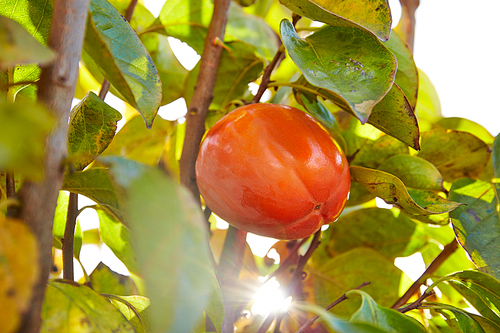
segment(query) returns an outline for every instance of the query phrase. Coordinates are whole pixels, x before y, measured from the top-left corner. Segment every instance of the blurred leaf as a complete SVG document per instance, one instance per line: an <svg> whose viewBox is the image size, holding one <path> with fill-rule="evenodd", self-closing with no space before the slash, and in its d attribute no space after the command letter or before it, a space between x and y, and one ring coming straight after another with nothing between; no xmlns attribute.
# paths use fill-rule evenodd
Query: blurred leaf
<svg viewBox="0 0 500 333"><path fill-rule="evenodd" d="M260 76L264 66L263 61L256 57L252 49L248 44L241 42L228 42L222 52L219 66L217 70L217 76L213 92L213 98L209 109L220 110L225 108L232 100L241 98L244 92L248 90L248 83L254 81ZM186 84L186 89L184 97L189 106L194 92L200 66L199 62L189 75Z"/></svg>
<svg viewBox="0 0 500 333"><path fill-rule="evenodd" d="M379 103L375 105L368 120L368 123L385 133L394 137L409 146L415 149L419 149L419 130L416 118L407 99L401 89L394 83L391 89ZM298 80L291 84L293 88L299 90L304 94L313 94L327 100L329 100L346 112L355 115L347 103L328 90L316 87L307 82L302 75Z"/></svg>
<svg viewBox="0 0 500 333"><path fill-rule="evenodd" d="M53 117L46 109L39 105L34 105L25 101L19 101L11 103L0 101L0 124L2 124L2 131L0 131L0 169L6 171L18 173L29 179L40 180L43 175L43 159L45 151L45 138L50 132L54 123Z"/></svg>
<svg viewBox="0 0 500 333"><path fill-rule="evenodd" d="M112 216L102 209L95 209L99 218L99 231L101 240L109 247L116 256L116 257L122 261L130 272L137 274L139 274L138 264L132 243L132 237L128 228L118 221Z"/></svg>
<svg viewBox="0 0 500 333"><path fill-rule="evenodd" d="M31 304L32 289L33 289L39 276L38 248L36 239L24 222L25 221L7 218L0 214L0 302L1 306L0 317L1 328L2 332L16 332L18 327L22 322L24 313L28 311Z"/></svg>
<svg viewBox="0 0 500 333"><path fill-rule="evenodd" d="M121 221L123 221L124 217L123 209L114 186L108 174L107 169L98 167L94 167L83 171L76 172L72 174L66 174L63 182L62 189L71 192L81 194L91 199L116 217Z"/></svg>
<svg viewBox="0 0 500 333"><path fill-rule="evenodd" d="M440 102L439 97L432 83L426 74L422 70L418 69L418 80L419 78L418 93L417 104L415 110L415 115L417 116L420 128L421 131L430 130L433 124L442 118L441 111L441 106Z"/></svg>
<svg viewBox="0 0 500 333"><path fill-rule="evenodd" d="M398 298L399 285L403 274L399 269L394 266L393 261L374 250L369 248L359 247L343 253L331 259L309 273L314 275L315 291L315 300L318 305L325 306L329 304L346 292L365 282L370 282L372 283L362 289L368 293L374 298L377 303L383 306L391 306ZM333 313L343 316L351 316L359 307L360 302L357 300L350 300L341 303L332 309Z"/></svg>
<svg viewBox="0 0 500 333"><path fill-rule="evenodd" d="M149 325L149 311L150 300L143 296L116 296L109 299L121 312L125 317L133 326L137 333L144 333L151 332Z"/></svg>
<svg viewBox="0 0 500 333"><path fill-rule="evenodd" d="M206 315L208 316L214 325L217 330L217 332L221 332L221 328L223 323L224 318L224 314L223 297L221 289L217 280L212 278L210 280L213 289L208 302L205 308Z"/></svg>
<svg viewBox="0 0 500 333"><path fill-rule="evenodd" d="M484 331L486 333L495 333L500 332L500 324L487 318L480 316L472 314L470 314L471 317L477 322L478 322L481 327Z"/></svg>
<svg viewBox="0 0 500 333"><path fill-rule="evenodd" d="M478 271L471 270L456 273L442 278L441 281L445 281L452 286L467 299L467 300L481 315L493 321L498 325L500 325L500 281L488 275Z"/></svg>
<svg viewBox="0 0 500 333"><path fill-rule="evenodd" d="M161 101L161 83L155 66L147 51L135 32L114 7L105 0L91 0L89 8L90 12L84 43L84 49L95 62L104 75L128 103L137 109L143 117L147 127L151 127Z"/></svg>
<svg viewBox="0 0 500 333"><path fill-rule="evenodd" d="M445 181L451 182L459 178L465 177L474 178L479 176L486 166L490 158L490 149L487 144L470 133L452 130L440 129L429 130L421 134L421 150L418 154L418 156L427 160L436 166L441 173Z"/></svg>
<svg viewBox="0 0 500 333"><path fill-rule="evenodd" d="M465 118L455 117L448 117L446 118L442 118L435 123L436 126L441 128L450 129L458 131L467 132L474 135L484 142L489 145L493 143L494 137L484 127L477 123Z"/></svg>
<svg viewBox="0 0 500 333"><path fill-rule="evenodd" d="M416 224L403 214L397 216L394 210L383 209L374 207L374 208L361 209L342 216L324 232L325 242L325 250L331 258L357 247L367 247L375 250L390 259L412 255L426 244L429 238L420 224Z"/></svg>
<svg viewBox="0 0 500 333"><path fill-rule="evenodd" d="M454 200L465 204L454 211L450 213L455 232L460 243L469 254L471 258L480 270L498 279L500 278L500 254L498 250L500 246L500 223L498 211L496 210L498 202L494 188L490 183L465 178L457 180L452 186L449 195L450 200Z"/></svg>
<svg viewBox="0 0 500 333"><path fill-rule="evenodd" d="M384 47L378 39L363 29L353 26L339 24L335 26L327 26L303 39L298 35L290 21L282 20L280 29L283 42L290 56L299 68L307 80L314 85L326 89L331 93L336 94L355 114L358 119L363 123L367 122L373 108L389 91L393 83L397 67L397 63L393 54Z"/></svg>
<svg viewBox="0 0 500 333"><path fill-rule="evenodd" d="M91 285L93 290L101 294L109 294L125 296L131 295L138 294L137 288L133 280L128 276L122 275L117 273L113 271L103 263L101 261L89 276Z"/></svg>
<svg viewBox="0 0 500 333"><path fill-rule="evenodd" d="M107 299L91 289L85 286L69 281L55 281L53 280L48 282L42 312L42 323L41 332L68 332L72 331L85 332L107 332L111 333L126 332L135 332L133 327L120 312L115 306L110 303Z"/></svg>
<svg viewBox="0 0 500 333"><path fill-rule="evenodd" d="M141 3L137 3L135 6L132 17L130 23L133 29L137 31L141 31L145 29L150 26L153 21L155 20L155 16ZM130 0L108 0L109 3L119 11L121 15L125 17L126 11L130 4Z"/></svg>
<svg viewBox="0 0 500 333"><path fill-rule="evenodd" d="M383 307L377 304L370 295L363 291L359 290L351 290L345 294L348 298L352 298L358 296L362 297L362 304L356 313L351 317L350 321L355 322L371 324L382 329L386 332L392 332L396 333L404 330L405 333L413 333L415 332L426 333L427 331L421 323L414 319L393 309Z"/></svg>
<svg viewBox="0 0 500 333"><path fill-rule="evenodd" d="M77 171L83 170L87 166L94 160L96 156L103 152L113 139L117 127L117 123L122 117L120 113L108 105L92 92L89 92L80 103L75 106L71 112L68 134L68 150L69 154L77 157L72 161Z"/></svg>
<svg viewBox="0 0 500 333"><path fill-rule="evenodd" d="M0 16L0 47L3 51L0 55L0 68L14 67L15 65L22 64L38 63L47 64L55 58L55 53L50 49L43 45L34 38L17 22L7 18Z"/></svg>
<svg viewBox="0 0 500 333"><path fill-rule="evenodd" d="M350 164L351 165L361 166L374 169L378 168L382 164L391 156L403 154L408 154L408 149L406 145L389 135L385 135L376 140L367 142L359 151L355 156L353 160Z"/></svg>
<svg viewBox="0 0 500 333"><path fill-rule="evenodd" d="M187 3L182 0L169 0L163 7L157 19L151 26L151 30L159 28L158 32L177 38L191 46L198 54L202 54L203 50L205 37L212 17L213 9L213 1L209 0L192 0ZM224 42L237 41L248 42L259 56L271 60L278 49L279 43L278 37L265 21L259 17L245 13L238 4L231 2L225 35Z"/></svg>
<svg viewBox="0 0 500 333"><path fill-rule="evenodd" d="M371 325L363 323L354 323L337 317L330 312L319 306L314 305L307 303L293 303L292 311L294 309L311 312L319 315L322 320L332 329L337 333L386 333L386 331Z"/></svg>
<svg viewBox="0 0 500 333"><path fill-rule="evenodd" d="M392 24L391 12L387 2L383 0L355 0L348 3L340 0L333 1L319 0L280 0L281 3L300 16L304 16L316 21L324 22L330 25L335 26L341 24L348 24L352 26L360 25L369 30L379 38L384 41L388 39L391 32L391 22Z"/></svg>
<svg viewBox="0 0 500 333"><path fill-rule="evenodd" d="M455 322L457 323L461 333L484 333L484 331L476 320L467 312L459 308L455 307L451 305L436 303L429 302L425 302L420 308L427 309L431 309L441 314L446 318L448 322Z"/></svg>
<svg viewBox="0 0 500 333"><path fill-rule="evenodd" d="M362 184L374 195L383 199L390 204L397 204L407 212L413 215L427 215L444 213L451 211L460 205L460 203L444 200L446 199L439 200L438 196L432 196L432 192L427 191L423 192L416 190L411 190L418 198L421 203L425 203L424 207L418 204L413 198L400 179L388 173L382 171L355 166L351 166L351 180ZM428 194L424 197L423 193ZM430 195L430 201L428 197Z"/></svg>
<svg viewBox="0 0 500 333"><path fill-rule="evenodd" d="M422 189L436 191L440 191L444 190L443 185L443 178L437 168L431 163L417 156L406 155L394 155L381 164L378 169L392 174L399 178L404 183L406 187L417 189Z"/></svg>
<svg viewBox="0 0 500 333"><path fill-rule="evenodd" d="M185 89L185 82L188 72L177 59L171 49L170 45L166 36L156 34L157 42L154 49L148 48L149 53L157 68L162 84L162 98L161 105L166 105L182 97ZM149 36L152 34L144 35L145 36Z"/></svg>
<svg viewBox="0 0 500 333"><path fill-rule="evenodd" d="M133 232L137 255L142 274L145 279L145 285L152 304L151 311L151 325L153 331L188 332L202 316L202 312L207 304L217 282L210 259L206 222L201 212L188 191L163 174L160 170L139 165L131 161L117 158L106 158L105 162L111 166L111 172L125 193L128 218ZM120 181L125 177L132 174L126 181ZM175 265L170 259L176 258Z"/></svg>
<svg viewBox="0 0 500 333"><path fill-rule="evenodd" d="M400 34L393 30L392 31L389 40L383 44L396 56L398 64L398 68L396 73L395 82L401 89L404 93L414 111L416 105L418 92L419 79L418 74L418 70L413 59L413 55L410 49Z"/></svg>
<svg viewBox="0 0 500 333"><path fill-rule="evenodd" d="M115 136L108 148L103 152L102 156L116 155L125 157L152 166L157 165L160 158L165 148L167 138L174 133L175 123L165 120L158 116L151 129L146 129L140 117L136 116L128 121Z"/></svg>

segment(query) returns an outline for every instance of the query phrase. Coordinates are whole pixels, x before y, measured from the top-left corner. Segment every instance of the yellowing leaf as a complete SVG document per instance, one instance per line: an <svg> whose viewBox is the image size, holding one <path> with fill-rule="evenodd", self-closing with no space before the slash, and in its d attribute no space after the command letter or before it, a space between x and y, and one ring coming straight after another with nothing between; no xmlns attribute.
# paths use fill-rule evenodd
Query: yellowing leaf
<svg viewBox="0 0 500 333"><path fill-rule="evenodd" d="M38 255L36 239L22 220L7 219L0 215L0 324L0 333L14 332L20 322L21 316L28 308L32 293L32 289L38 276Z"/></svg>

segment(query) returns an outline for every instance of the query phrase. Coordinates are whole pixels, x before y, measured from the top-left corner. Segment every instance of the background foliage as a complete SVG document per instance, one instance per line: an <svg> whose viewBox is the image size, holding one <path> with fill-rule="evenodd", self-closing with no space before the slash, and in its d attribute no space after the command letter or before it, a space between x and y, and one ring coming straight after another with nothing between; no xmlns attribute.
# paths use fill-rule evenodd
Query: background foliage
<svg viewBox="0 0 500 333"><path fill-rule="evenodd" d="M223 47L205 129L231 110L253 99L248 83L261 84L263 71L277 54L279 60L268 82L269 102L294 106L314 116L338 141L350 162L352 183L348 206L338 220L322 233L319 246L312 240L278 242L272 247L282 258L278 265L269 257L255 257L247 247L237 286L230 292L241 314L235 324L240 332L275 330L252 306L252 297L262 284L260 276L271 275L294 300L286 312L268 316L282 332L295 332L316 314L322 318L311 328L318 332L500 332L500 229L497 180L500 175L500 143L481 126L467 119L442 117L437 94L429 78L416 66L400 25L392 31L390 10L385 0L317 1L289 0L231 1L224 41L213 41ZM129 24L123 17L130 3L124 0L91 0L75 97L81 100L70 113L65 177L57 205L53 228L54 249L61 249L67 223L68 191L92 199L99 219L99 230L82 232L79 224L75 225L73 254L78 264L82 244L106 244L132 275L120 276L101 263L93 272L86 272L81 281L60 280L58 262L47 288L42 313L42 332L92 331L113 332L192 332L221 331L228 299L217 268L224 233L216 229L215 216L204 216L190 192L179 183L179 165L186 124L181 121L167 121L156 115L159 107L183 97L189 105L193 96L200 65L188 71L176 59L167 37L177 38L201 54L215 5L211 0L167 0L157 18L138 2ZM0 219L0 321L5 332L15 332L30 301L37 267L35 237L22 222L11 217L7 208L16 204L14 194L25 180L39 181L43 176L44 137L57 125L44 107L37 103L37 85L42 67L55 57L47 45L52 17L52 2L33 0L2 0L0 8L0 168L1 172ZM396 258L420 254L432 272L420 278L409 298L397 303L413 283L394 263ZM104 78L110 83L110 92L128 104L122 115L96 95ZM341 296L343 301L327 312L323 309ZM376 197L391 205L389 209L377 207ZM118 130L118 121L123 117L125 124ZM303 269L302 279L294 277Z"/></svg>

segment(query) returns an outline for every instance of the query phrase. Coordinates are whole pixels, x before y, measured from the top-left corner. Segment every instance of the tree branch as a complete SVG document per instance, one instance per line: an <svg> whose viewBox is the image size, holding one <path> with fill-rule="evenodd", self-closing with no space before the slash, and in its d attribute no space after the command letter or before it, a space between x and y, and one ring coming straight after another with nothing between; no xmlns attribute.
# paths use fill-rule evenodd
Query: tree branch
<svg viewBox="0 0 500 333"><path fill-rule="evenodd" d="M296 333L300 333L305 332L305 330L314 324L317 319L319 319L320 315L316 315L308 320L307 322L302 325ZM348 299L344 293L342 296L337 299L325 308L328 311L340 303ZM355 288L354 289L358 290L365 286L370 284L370 282L365 282Z"/></svg>
<svg viewBox="0 0 500 333"><path fill-rule="evenodd" d="M445 246L443 250L433 261L425 271L410 287L405 293L391 308L396 309L406 303L418 290L420 286L424 283L428 276L432 275L441 265L447 259L456 251L458 247L458 243L456 239Z"/></svg>
<svg viewBox="0 0 500 333"><path fill-rule="evenodd" d="M262 97L268 86L272 72L278 63L279 62L283 59L285 54L284 55L285 48L283 44L279 47L279 48L277 52L272 60L265 69L259 87L258 91L252 100L251 103L258 103Z"/></svg>
<svg viewBox="0 0 500 333"><path fill-rule="evenodd" d="M78 72L78 64L80 59L87 17L89 0L54 0L54 7L48 44L57 54L57 59L47 67L42 69L41 77L38 86L38 101L46 106L53 114L57 121L53 130L46 140L46 150L44 160L44 179L40 182L25 182L19 192L21 206L18 217L26 222L37 239L39 260L39 271L30 302L30 307L23 317L19 332L26 333L34 333L39 331L41 323L40 314L44 298L46 285L52 263L52 227L57 198L64 177L64 165L63 160L67 153L67 143L68 121L72 99L74 95Z"/></svg>
<svg viewBox="0 0 500 333"><path fill-rule="evenodd" d="M401 313L405 313L411 310L416 309L422 305L423 300L424 300L428 297L433 295L436 293L432 290L428 292L426 292L419 297L416 301L402 308L397 309L397 311Z"/></svg>
<svg viewBox="0 0 500 333"><path fill-rule="evenodd" d="M62 244L63 270L63 279L74 280L74 268L73 264L74 242L74 236L76 224L78 213L78 194L74 193L70 193L69 197L67 217L66 222L64 236Z"/></svg>
<svg viewBox="0 0 500 333"><path fill-rule="evenodd" d="M403 35L412 53L414 49L415 27L416 23L415 14L421 0L400 0L402 8L401 20L396 29L399 32Z"/></svg>
<svg viewBox="0 0 500 333"><path fill-rule="evenodd" d="M181 183L189 188L198 202L200 201L199 192L196 182L195 164L198 153L201 140L205 132L205 121L209 106L213 98L213 90L215 83L217 71L222 50L220 43L215 43L216 39L223 40L228 16L229 4L230 0L216 0L214 4L214 10L211 22L205 40L203 53L200 62L200 69L195 88L186 118L186 131L182 154L180 160L180 177Z"/></svg>

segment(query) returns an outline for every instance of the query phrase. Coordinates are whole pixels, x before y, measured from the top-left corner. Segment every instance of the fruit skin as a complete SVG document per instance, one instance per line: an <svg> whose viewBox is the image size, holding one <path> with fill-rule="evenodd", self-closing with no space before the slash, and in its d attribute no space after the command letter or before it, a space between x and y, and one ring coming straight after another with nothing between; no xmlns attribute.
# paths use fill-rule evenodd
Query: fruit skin
<svg viewBox="0 0 500 333"><path fill-rule="evenodd" d="M211 210L236 228L264 236L282 239L298 239L306 237L318 231L322 225L332 222L339 216L345 205L350 187L350 176L348 163L341 149L328 132L303 111L287 106L272 104L251 104L236 109L222 118L210 129L201 145L196 165L196 173L198 186L206 204Z"/></svg>

